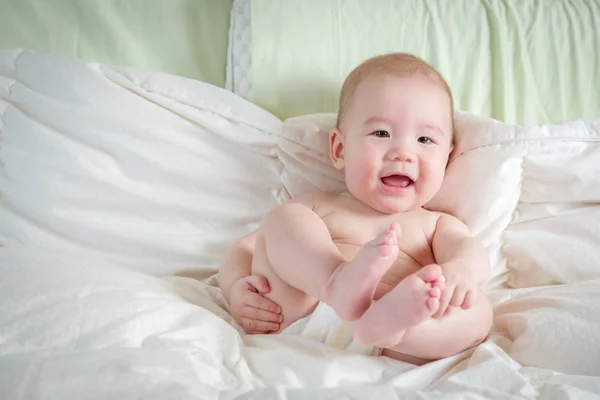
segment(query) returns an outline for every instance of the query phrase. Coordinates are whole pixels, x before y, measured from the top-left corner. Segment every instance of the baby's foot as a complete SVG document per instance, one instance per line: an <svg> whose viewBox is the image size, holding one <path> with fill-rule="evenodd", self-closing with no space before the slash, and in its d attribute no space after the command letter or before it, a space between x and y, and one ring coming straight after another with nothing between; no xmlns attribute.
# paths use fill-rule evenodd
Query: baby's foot
<svg viewBox="0 0 600 400"><path fill-rule="evenodd" d="M445 279L442 274L442 269L437 265L428 265L401 281L395 288L372 305L356 323L355 338L358 342L367 345L373 345L381 347L390 347L399 343L406 330L422 322L433 315L439 308L439 300L444 287Z"/></svg>
<svg viewBox="0 0 600 400"><path fill-rule="evenodd" d="M381 279L397 258L398 254L398 239L399 227L393 224L372 241L364 245L352 261L342 264L333 275L328 286L325 302L329 304L342 319L350 321L359 318L371 304L375 290Z"/></svg>

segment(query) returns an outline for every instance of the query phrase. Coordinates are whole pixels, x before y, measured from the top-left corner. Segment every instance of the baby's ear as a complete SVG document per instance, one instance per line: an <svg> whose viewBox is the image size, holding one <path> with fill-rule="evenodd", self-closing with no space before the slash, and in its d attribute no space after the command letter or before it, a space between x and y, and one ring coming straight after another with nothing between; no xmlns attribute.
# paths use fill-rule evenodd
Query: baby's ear
<svg viewBox="0 0 600 400"><path fill-rule="evenodd" d="M329 138L329 144L330 158L335 168L339 170L343 169L345 164L344 161L344 153L343 134L335 127L331 132Z"/></svg>

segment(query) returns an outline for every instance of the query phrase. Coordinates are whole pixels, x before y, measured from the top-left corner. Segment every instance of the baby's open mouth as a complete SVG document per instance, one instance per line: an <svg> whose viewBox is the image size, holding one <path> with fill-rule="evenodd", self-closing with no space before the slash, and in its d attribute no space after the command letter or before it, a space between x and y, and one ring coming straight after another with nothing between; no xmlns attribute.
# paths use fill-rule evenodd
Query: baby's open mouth
<svg viewBox="0 0 600 400"><path fill-rule="evenodd" d="M411 178L405 175L397 174L393 174L391 175L382 177L381 180L384 185L388 186L404 188L411 186L415 182Z"/></svg>

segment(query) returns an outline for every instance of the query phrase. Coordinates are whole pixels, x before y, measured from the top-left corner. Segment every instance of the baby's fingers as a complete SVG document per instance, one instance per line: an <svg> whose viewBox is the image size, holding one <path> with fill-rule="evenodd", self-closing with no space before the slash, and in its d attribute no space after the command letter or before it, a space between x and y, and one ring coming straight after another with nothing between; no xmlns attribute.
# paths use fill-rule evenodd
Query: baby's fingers
<svg viewBox="0 0 600 400"><path fill-rule="evenodd" d="M261 334L278 331L280 326L278 323L261 321L249 318L243 317L242 318L241 324L247 334Z"/></svg>
<svg viewBox="0 0 600 400"><path fill-rule="evenodd" d="M244 298L244 304L251 307L267 311L274 313L281 313L281 308L274 302L259 294L251 292L247 292L246 296Z"/></svg>
<svg viewBox="0 0 600 400"><path fill-rule="evenodd" d="M462 305L462 308L466 310L474 306L477 300L477 291L471 291L471 290L466 293L464 301Z"/></svg>
<svg viewBox="0 0 600 400"><path fill-rule="evenodd" d="M283 319L282 315L278 313L274 313L256 308L251 307L249 306L245 306L242 313L242 317L261 321L266 322L273 322L280 323Z"/></svg>
<svg viewBox="0 0 600 400"><path fill-rule="evenodd" d="M270 288L267 280L264 276L256 275L251 275L247 277L246 278L246 282L253 288L260 293L268 293L270 292Z"/></svg>
<svg viewBox="0 0 600 400"><path fill-rule="evenodd" d="M465 295L467 291L465 287L457 286L454 291L454 293L449 304L455 307L459 307L464 304L463 303L465 299Z"/></svg>
<svg viewBox="0 0 600 400"><path fill-rule="evenodd" d="M434 318L438 318L444 315L445 312L448 307L453 295L454 291L454 287L453 285L450 285L446 286L442 293L440 297L440 305L438 310L433 316Z"/></svg>

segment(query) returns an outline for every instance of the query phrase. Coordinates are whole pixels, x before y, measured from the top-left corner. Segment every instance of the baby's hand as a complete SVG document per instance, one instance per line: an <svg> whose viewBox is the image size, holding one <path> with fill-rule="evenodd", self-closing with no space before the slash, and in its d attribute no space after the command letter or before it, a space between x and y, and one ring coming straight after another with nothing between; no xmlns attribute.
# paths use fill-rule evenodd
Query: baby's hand
<svg viewBox="0 0 600 400"><path fill-rule="evenodd" d="M438 310L432 317L438 318L444 315L449 306L460 307L465 310L471 308L475 303L479 288L477 279L471 271L469 267L460 262L452 262L441 265L445 279L445 286L440 298L440 305Z"/></svg>
<svg viewBox="0 0 600 400"><path fill-rule="evenodd" d="M263 276L254 275L250 275L236 281L230 289L229 294L229 298L232 315L237 323L242 326L246 333L251 334L263 334L279 330L280 322L282 321L281 308L275 303L263 296L271 290L267 281Z"/></svg>

